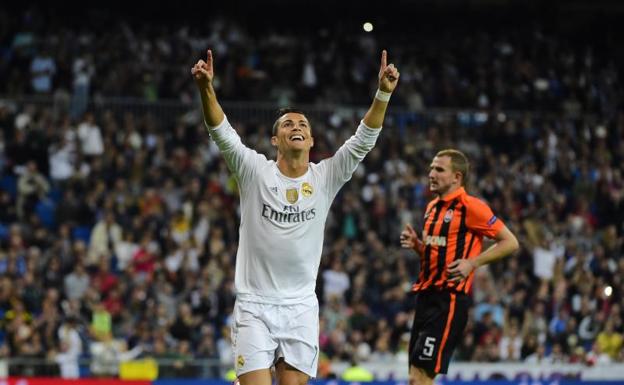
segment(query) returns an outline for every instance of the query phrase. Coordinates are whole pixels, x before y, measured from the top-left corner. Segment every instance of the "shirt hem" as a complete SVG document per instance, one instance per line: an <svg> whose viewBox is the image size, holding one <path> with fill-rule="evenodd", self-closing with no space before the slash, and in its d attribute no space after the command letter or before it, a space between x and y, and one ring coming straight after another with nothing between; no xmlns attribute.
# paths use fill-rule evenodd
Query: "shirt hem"
<svg viewBox="0 0 624 385"><path fill-rule="evenodd" d="M296 297L281 297L267 296L255 294L247 293L236 293L236 300L239 301L269 304L284 305L301 304L318 302L317 298L315 293L309 294L304 296Z"/></svg>

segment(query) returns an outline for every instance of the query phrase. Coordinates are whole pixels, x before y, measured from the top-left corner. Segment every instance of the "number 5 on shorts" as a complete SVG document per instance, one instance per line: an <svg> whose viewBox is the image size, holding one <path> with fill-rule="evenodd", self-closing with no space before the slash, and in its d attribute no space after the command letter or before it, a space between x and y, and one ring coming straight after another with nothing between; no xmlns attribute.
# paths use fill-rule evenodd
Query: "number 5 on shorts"
<svg viewBox="0 0 624 385"><path fill-rule="evenodd" d="M428 357L432 357L434 352L436 338L434 337L426 337L425 341L424 342L423 355Z"/></svg>

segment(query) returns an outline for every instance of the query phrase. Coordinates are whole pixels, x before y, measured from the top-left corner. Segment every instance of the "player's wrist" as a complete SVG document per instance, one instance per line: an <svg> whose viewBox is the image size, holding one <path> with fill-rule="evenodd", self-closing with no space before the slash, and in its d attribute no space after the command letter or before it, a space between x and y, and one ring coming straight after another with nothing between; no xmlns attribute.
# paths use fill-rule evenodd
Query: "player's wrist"
<svg viewBox="0 0 624 385"><path fill-rule="evenodd" d="M384 91L379 88L378 88L375 95L375 99L379 100L383 102L389 102L392 92Z"/></svg>
<svg viewBox="0 0 624 385"><path fill-rule="evenodd" d="M210 88L207 86L200 86L199 90L200 92L200 96L202 100L209 100L214 98L214 92L211 92Z"/></svg>

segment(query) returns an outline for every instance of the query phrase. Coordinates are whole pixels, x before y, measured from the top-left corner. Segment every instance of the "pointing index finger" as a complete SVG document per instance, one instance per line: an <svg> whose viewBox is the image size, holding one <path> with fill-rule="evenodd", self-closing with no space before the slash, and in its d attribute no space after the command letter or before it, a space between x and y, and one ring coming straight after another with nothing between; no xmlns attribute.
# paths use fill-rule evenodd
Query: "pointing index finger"
<svg viewBox="0 0 624 385"><path fill-rule="evenodd" d="M208 49L207 52L207 60L206 62L210 69L211 67L212 69L213 61L213 57L211 49Z"/></svg>
<svg viewBox="0 0 624 385"><path fill-rule="evenodd" d="M387 52L384 48L384 50L382 50L381 61L381 67L384 68L387 66Z"/></svg>

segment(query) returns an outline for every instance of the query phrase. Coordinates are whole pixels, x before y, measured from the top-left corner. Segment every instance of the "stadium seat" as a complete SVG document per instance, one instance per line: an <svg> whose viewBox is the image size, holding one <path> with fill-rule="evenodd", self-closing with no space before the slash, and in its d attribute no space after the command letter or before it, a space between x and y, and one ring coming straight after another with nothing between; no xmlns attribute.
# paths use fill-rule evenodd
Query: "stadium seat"
<svg viewBox="0 0 624 385"><path fill-rule="evenodd" d="M38 202L35 207L35 212L45 227L49 229L54 229L56 226L55 212L56 208L56 204L52 201L48 199L45 199Z"/></svg>
<svg viewBox="0 0 624 385"><path fill-rule="evenodd" d="M4 175L0 180L0 188L6 191L10 194L13 199L16 199L17 195L17 179L15 176L11 175Z"/></svg>
<svg viewBox="0 0 624 385"><path fill-rule="evenodd" d="M77 226L72 229L72 238L75 240L81 240L88 244L90 239L91 229L89 226Z"/></svg>
<svg viewBox="0 0 624 385"><path fill-rule="evenodd" d="M62 200L63 192L61 188L57 187L52 187L47 195L47 197L51 200L56 204L57 204Z"/></svg>
<svg viewBox="0 0 624 385"><path fill-rule="evenodd" d="M6 225L2 223L0 223L0 240L6 240L8 239L9 231L9 227Z"/></svg>

